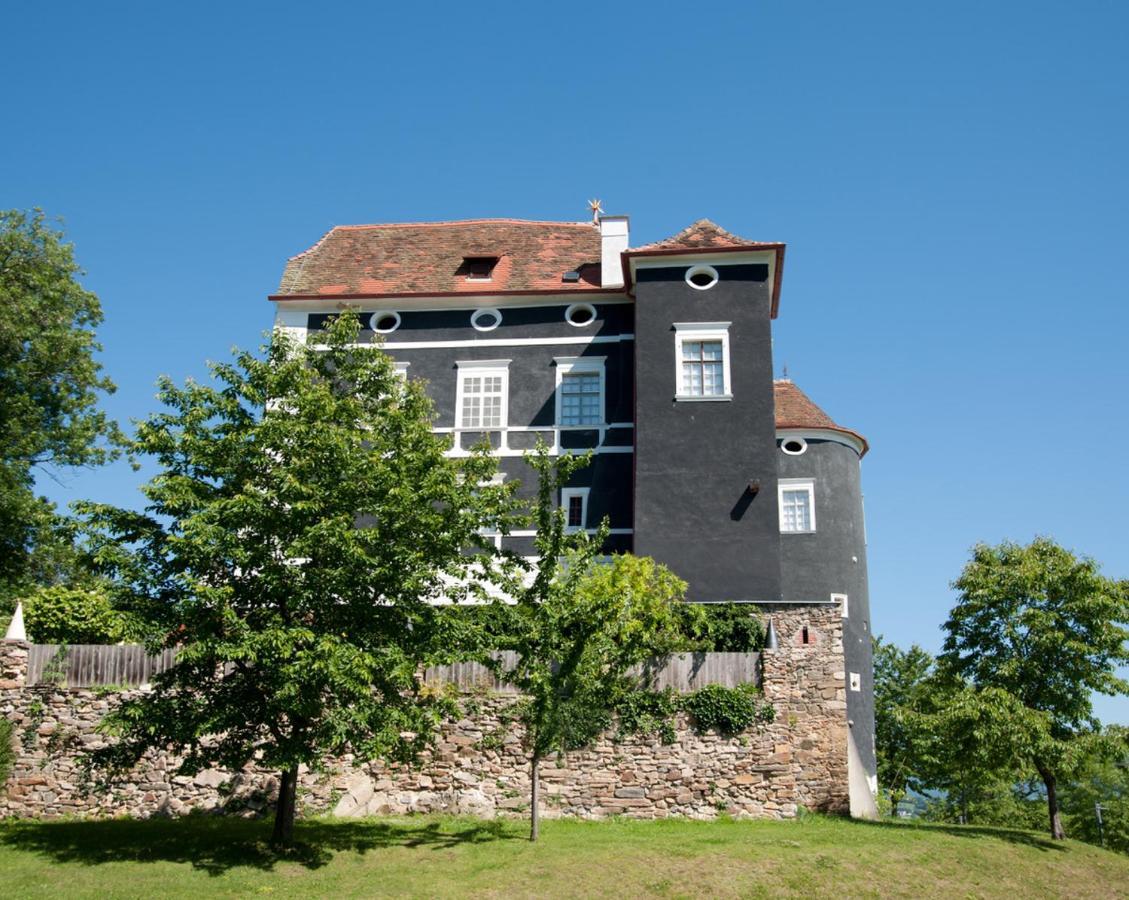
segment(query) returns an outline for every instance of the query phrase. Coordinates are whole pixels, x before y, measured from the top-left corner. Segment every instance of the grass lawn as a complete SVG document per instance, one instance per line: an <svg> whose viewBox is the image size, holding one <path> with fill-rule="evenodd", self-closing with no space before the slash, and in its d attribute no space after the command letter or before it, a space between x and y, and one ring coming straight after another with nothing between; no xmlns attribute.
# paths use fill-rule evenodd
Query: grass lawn
<svg viewBox="0 0 1129 900"><path fill-rule="evenodd" d="M1054 843L1033 833L983 828L866 823L812 816L796 821L546 821L537 846L525 840L525 823L428 817L360 820L311 820L299 822L295 835L301 846L281 857L267 849L270 822L198 817L182 820L0 823L0 893L5 897L162 897L218 895L487 897L564 896L715 896L1010 897L1129 897L1129 858L1076 842Z"/></svg>

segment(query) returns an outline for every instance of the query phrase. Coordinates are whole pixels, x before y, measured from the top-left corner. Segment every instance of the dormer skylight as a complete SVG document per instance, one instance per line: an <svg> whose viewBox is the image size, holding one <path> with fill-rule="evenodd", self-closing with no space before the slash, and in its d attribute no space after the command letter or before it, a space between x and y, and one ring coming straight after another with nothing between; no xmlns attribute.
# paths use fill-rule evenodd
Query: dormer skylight
<svg viewBox="0 0 1129 900"><path fill-rule="evenodd" d="M462 262L456 274L464 275L467 281L492 281L492 273L499 260L498 256L475 256L473 257L464 257Z"/></svg>

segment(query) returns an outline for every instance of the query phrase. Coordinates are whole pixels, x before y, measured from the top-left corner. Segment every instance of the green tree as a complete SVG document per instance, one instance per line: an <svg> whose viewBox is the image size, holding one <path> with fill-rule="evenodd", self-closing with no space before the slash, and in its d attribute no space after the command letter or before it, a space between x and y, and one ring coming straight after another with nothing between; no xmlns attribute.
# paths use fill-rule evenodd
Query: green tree
<svg viewBox="0 0 1129 900"><path fill-rule="evenodd" d="M542 443L526 460L539 476L535 511L538 557L529 587L517 594L517 603L502 610L507 616L500 648L516 651L516 664L500 673L525 696L520 710L530 756L531 800L530 840L539 836L540 798L539 766L547 755L588 745L609 724L616 706L639 687L627 670L652 656L669 652L683 641L677 613L687 585L652 559L620 554L603 563L596 558L607 533L606 520L594 536L566 531L564 513L553 501L574 471L588 464L590 456L550 457Z"/></svg>
<svg viewBox="0 0 1129 900"><path fill-rule="evenodd" d="M1122 853L1129 853L1129 729L1119 726L1110 726L1103 735L1105 739L1089 750L1075 775L1063 789L1062 805L1064 817L1071 827L1073 836L1090 843L1102 845ZM1101 806L1101 827L1098 823L1097 805Z"/></svg>
<svg viewBox="0 0 1129 900"><path fill-rule="evenodd" d="M64 468L102 464L118 455L123 438L116 424L97 408L100 396L114 392L114 386L94 357L101 348L94 333L103 316L98 298L79 284L80 270L65 236L47 222L42 212L0 211L0 544L0 593L4 600L36 583L56 583L72 563L67 532L60 528L53 505L35 493L35 474Z"/></svg>
<svg viewBox="0 0 1129 900"><path fill-rule="evenodd" d="M891 815L897 815L898 805L910 790L919 790L923 787L926 761L921 714L930 709L930 695L933 660L931 655L915 644L905 651L878 636L873 643L874 677L875 740L879 783L889 798Z"/></svg>
<svg viewBox="0 0 1129 900"><path fill-rule="evenodd" d="M447 441L432 432L433 408L419 384L399 378L389 357L375 348L357 349L358 319L347 312L330 325L320 346L299 344L276 332L263 358L239 351L233 363L212 365L215 385L159 383L166 410L139 424L134 450L155 459L160 472L142 488L148 503L144 513L85 503L89 554L127 595L147 601L165 630L159 645L181 648L174 666L154 679L154 691L122 703L107 723L117 740L92 759L95 766L119 771L132 765L150 747L172 747L182 754L185 775L213 765L236 770L250 762L281 772L273 843L291 843L299 765L317 768L325 755L411 759L451 704L424 689L418 676L423 665L457 659L470 624L456 626L433 605L442 598L484 597L489 579L505 575L505 567L482 531L508 531L514 523L511 486L489 484L497 464L483 448L460 460L446 457Z"/></svg>
<svg viewBox="0 0 1129 900"><path fill-rule="evenodd" d="M953 585L961 594L945 625L946 638L940 659L946 670L979 691L1002 692L1012 699L1003 704L1014 710L1017 705L1032 714L1014 734L1013 747L1033 765L1045 785L1051 836L1059 840L1065 836L1058 805L1058 783L1076 759L1072 741L1098 727L1092 709L1091 693L1119 694L1129 692L1129 683L1115 676L1117 666L1129 661L1129 585L1102 576L1095 561L1078 557L1046 538L1037 538L1027 547L1009 541L996 546L976 545L971 560Z"/></svg>

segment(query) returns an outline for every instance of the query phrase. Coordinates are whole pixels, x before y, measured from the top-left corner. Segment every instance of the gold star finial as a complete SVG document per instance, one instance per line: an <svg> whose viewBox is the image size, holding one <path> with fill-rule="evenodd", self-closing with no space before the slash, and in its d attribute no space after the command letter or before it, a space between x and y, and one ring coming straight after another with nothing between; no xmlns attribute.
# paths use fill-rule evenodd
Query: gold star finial
<svg viewBox="0 0 1129 900"><path fill-rule="evenodd" d="M594 224L598 223L599 217L603 211L600 199L592 199L587 202L592 213L593 221Z"/></svg>

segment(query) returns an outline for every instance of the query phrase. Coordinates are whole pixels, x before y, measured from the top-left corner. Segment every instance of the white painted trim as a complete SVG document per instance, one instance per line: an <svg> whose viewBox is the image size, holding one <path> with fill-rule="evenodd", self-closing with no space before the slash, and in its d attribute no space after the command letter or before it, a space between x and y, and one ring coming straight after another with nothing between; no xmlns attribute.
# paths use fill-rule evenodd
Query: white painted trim
<svg viewBox="0 0 1129 900"><path fill-rule="evenodd" d="M502 324L503 316L499 309L491 307L479 307L470 315L470 326L479 332L489 332L494 330ZM477 321L480 316L493 316L494 320L493 324L487 325L480 325Z"/></svg>
<svg viewBox="0 0 1129 900"><path fill-rule="evenodd" d="M379 310L372 313L369 317L369 327L374 333L381 334L387 334L396 331L402 323L402 319L399 312L392 310ZM378 319L389 315L395 318L395 323L392 328L384 329L378 329L376 326Z"/></svg>
<svg viewBox="0 0 1129 900"><path fill-rule="evenodd" d="M362 315L368 312L392 308L416 312L461 310L472 311L488 302L492 308L547 307L566 306L577 301L578 292L558 295L510 296L506 294L440 297L418 296L400 296L383 300L378 297L349 300L340 300L328 295L322 300L301 299L289 300L281 299L274 301L279 309L302 314L339 312L344 308L357 309ZM633 298L621 293L598 293L583 301L597 305L634 303ZM579 293L579 297L589 297L584 293Z"/></svg>
<svg viewBox="0 0 1129 900"><path fill-rule="evenodd" d="M503 429L507 426L508 418L509 384L509 364L512 360L489 360L485 361L456 361L457 372L455 416L457 422L462 423L464 415L464 391L466 378L471 377L500 375L502 380L500 422L498 426L488 427L484 426L478 427L460 426L461 430L486 432Z"/></svg>
<svg viewBox="0 0 1129 900"><path fill-rule="evenodd" d="M811 478L787 478L778 480L778 505L780 524L780 530L782 534L814 534L817 528L815 498L815 480ZM803 531L785 531L783 525L783 496L785 491L795 491L798 490L807 490L810 518L810 529Z"/></svg>
<svg viewBox="0 0 1129 900"><path fill-rule="evenodd" d="M285 333L297 342L304 343L307 338L307 330L308 320L306 311L294 309L277 309L275 317L274 330Z"/></svg>
<svg viewBox="0 0 1129 900"><path fill-rule="evenodd" d="M491 360L455 360L455 366L461 370L492 369L507 368L513 359L493 359Z"/></svg>
<svg viewBox="0 0 1129 900"><path fill-rule="evenodd" d="M790 435L781 439L780 449L784 454L792 456L799 456L806 452L808 446L805 438L798 435ZM789 450L786 445L792 442L798 442L801 448L797 450Z"/></svg>
<svg viewBox="0 0 1129 900"><path fill-rule="evenodd" d="M786 437L799 437L807 441L814 440L821 440L839 443L849 447L861 455L864 449L861 441L848 434L839 431L828 429L798 428L783 428L776 431L777 440Z"/></svg>
<svg viewBox="0 0 1129 900"><path fill-rule="evenodd" d="M594 325L597 319L597 312L593 304L586 302L571 303L564 312L565 321L571 326L577 328L585 328ZM574 322L570 319L574 311L587 310L591 312L591 318L586 322Z"/></svg>
<svg viewBox="0 0 1129 900"><path fill-rule="evenodd" d="M695 290L702 291L708 290L714 287L718 282L720 277L717 269L710 265L702 264L689 267L685 274L684 279L688 286ZM694 275L705 274L711 277L712 281L706 285L699 285L691 281Z"/></svg>
<svg viewBox="0 0 1129 900"><path fill-rule="evenodd" d="M830 599L831 603L836 604L840 607L842 618L849 618L849 598L847 594L837 593L830 593Z"/></svg>
<svg viewBox="0 0 1129 900"><path fill-rule="evenodd" d="M605 427L606 421L606 356L592 357L555 357L555 421L559 428L577 429ZM599 408L600 414L598 422L581 424L572 423L565 425L562 421L562 389L564 377L570 374L597 374L599 378Z"/></svg>
<svg viewBox="0 0 1129 900"><path fill-rule="evenodd" d="M591 489L587 487L566 487L561 489L560 500L560 507L565 511L565 533L575 533L583 530L587 531L587 515L589 494ZM581 520L583 524L579 526L568 526L568 515L570 502L573 497L581 498Z"/></svg>
<svg viewBox="0 0 1129 900"><path fill-rule="evenodd" d="M477 347L539 346L600 344L632 341L636 338L632 332L618 335L610 335L571 337L533 338L512 338L451 340L439 341L411 341L387 342L382 345L382 349L389 350L404 349L439 349ZM374 345L357 343L357 347L368 347Z"/></svg>
<svg viewBox="0 0 1129 900"><path fill-rule="evenodd" d="M675 322L673 326L675 333L675 381L676 389L675 400L680 401L716 402L732 400L731 359L729 336L729 327L732 322ZM685 341L713 341L718 339L722 345L723 385L724 390L723 394L699 395L689 394L684 389L682 378L683 373L682 346Z"/></svg>
<svg viewBox="0 0 1129 900"><path fill-rule="evenodd" d="M629 256L630 275L633 285L637 284L636 274L638 270L650 268L666 268L707 264L720 268L751 263L762 263L768 266L768 285L775 286L777 275L776 268L777 252L774 248L767 250L753 250L745 252L719 252L715 254L700 253L670 254Z"/></svg>
<svg viewBox="0 0 1129 900"><path fill-rule="evenodd" d="M506 537L535 537L538 531L530 529L531 530L513 530L504 535ZM609 535L631 535L634 533L632 528L611 528L608 532ZM599 530L596 528L585 528L584 531L588 534L594 534ZM573 529L573 531L578 531L581 529Z"/></svg>

